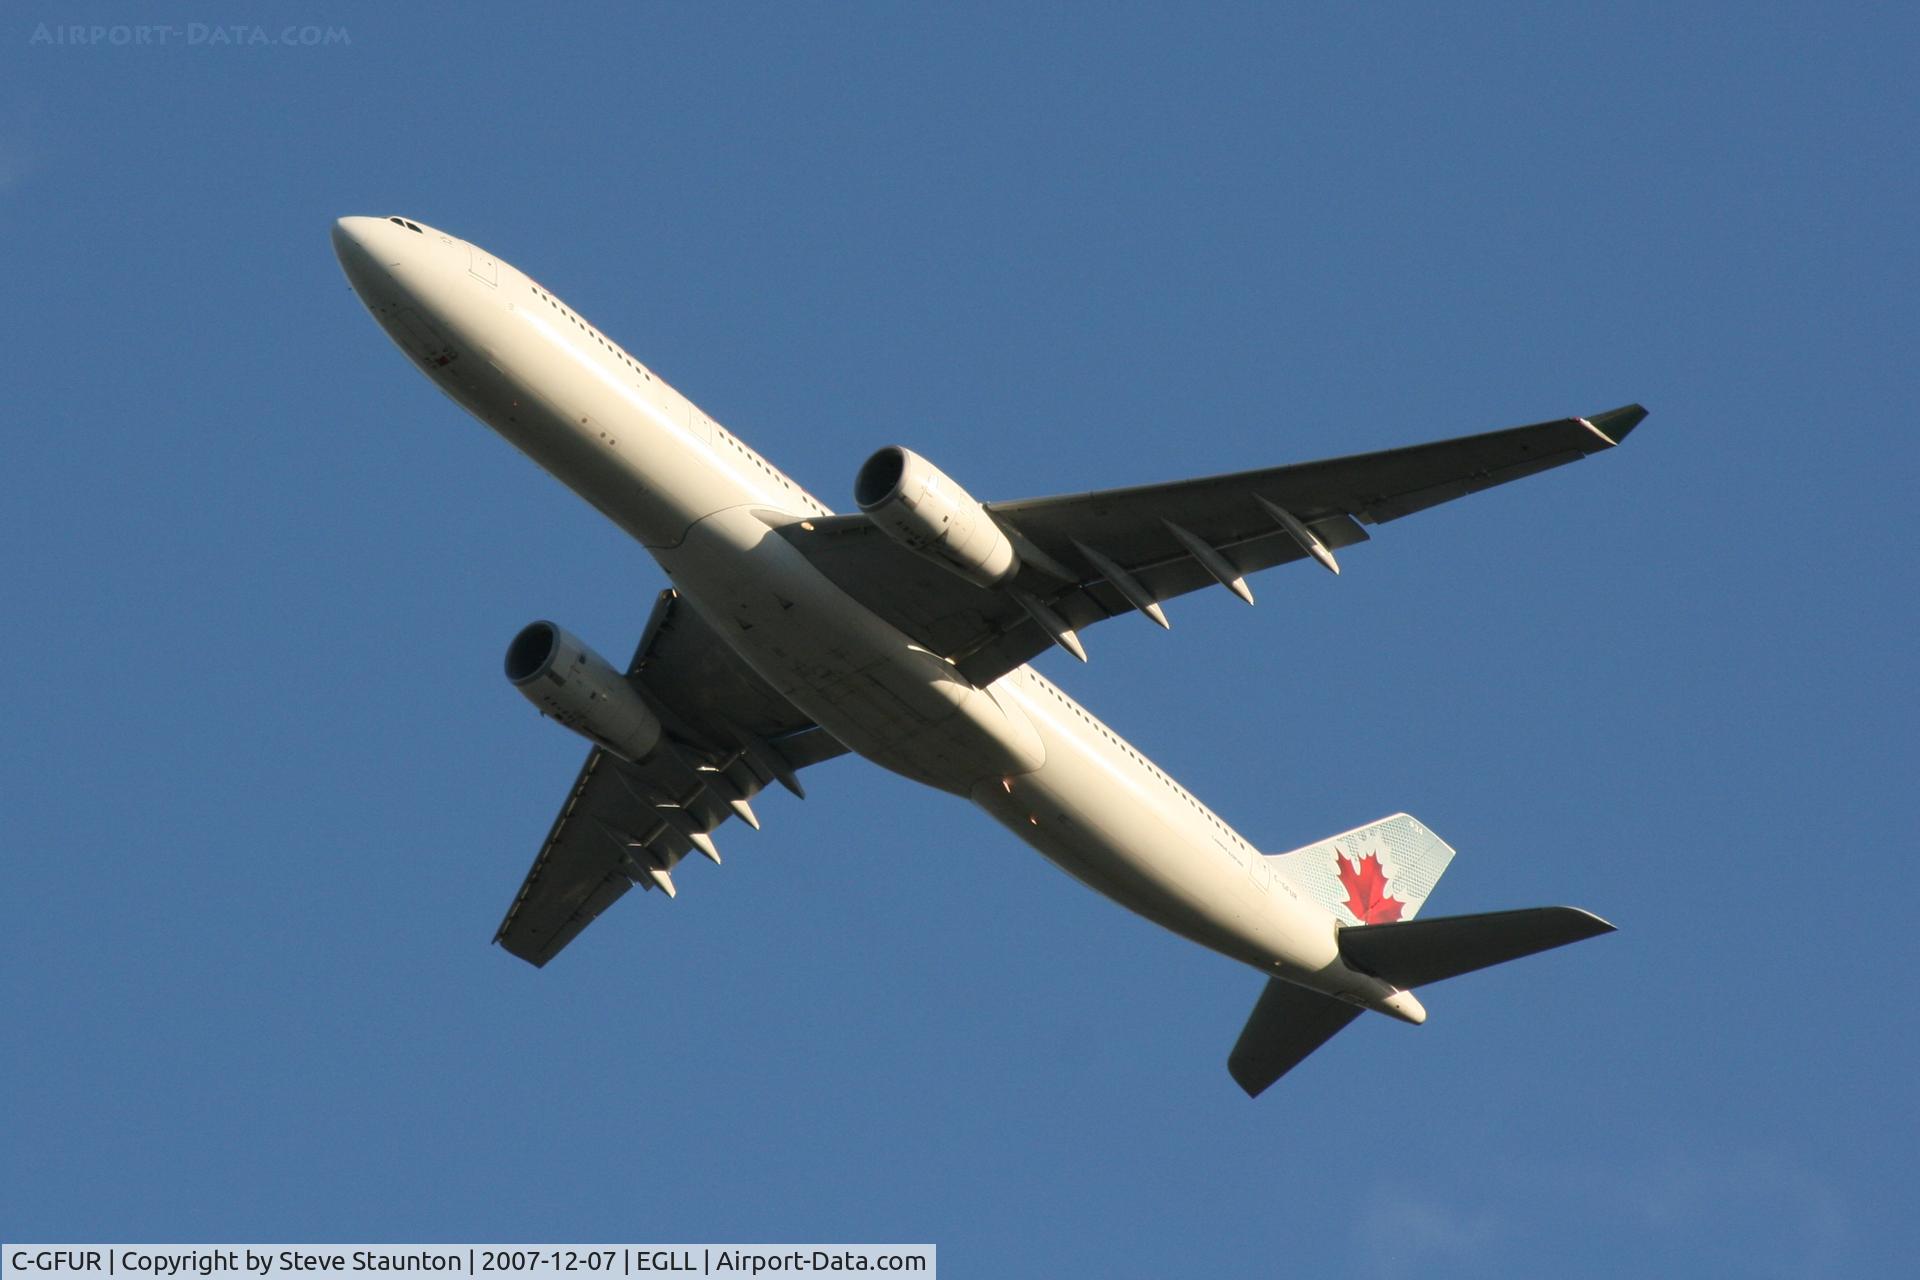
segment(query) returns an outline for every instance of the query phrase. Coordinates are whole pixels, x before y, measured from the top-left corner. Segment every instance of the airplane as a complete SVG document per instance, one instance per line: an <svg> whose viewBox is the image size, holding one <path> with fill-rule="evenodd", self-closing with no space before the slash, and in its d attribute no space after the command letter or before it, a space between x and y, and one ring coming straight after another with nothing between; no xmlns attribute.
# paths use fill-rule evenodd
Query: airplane
<svg viewBox="0 0 1920 1280"><path fill-rule="evenodd" d="M531 622L507 646L505 676L541 713L591 741L591 750L493 939L512 955L542 967L633 886L674 898L688 856L722 862L711 833L731 816L759 829L754 800L774 782L803 799L802 770L845 753L973 803L1074 878L1171 932L1257 969L1268 981L1227 1060L1231 1078L1255 1097L1367 1009L1416 1025L1427 1016L1413 989L1613 930L1587 911L1562 906L1416 919L1455 850L1411 816L1396 814L1286 853L1267 855L1029 663L1055 646L1086 662L1084 630L1125 613L1168 628L1164 601L1217 585L1251 604L1250 573L1306 559L1339 574L1335 553L1369 539L1369 527L1614 448L1647 414L1638 406L1344 458L1122 489L983 504L919 453L889 445L863 461L853 483L857 513L836 514L537 281L478 246L404 216L338 218L332 242L353 291L396 345L435 385L638 541L668 576L630 663L619 669L553 621Z"/></svg>

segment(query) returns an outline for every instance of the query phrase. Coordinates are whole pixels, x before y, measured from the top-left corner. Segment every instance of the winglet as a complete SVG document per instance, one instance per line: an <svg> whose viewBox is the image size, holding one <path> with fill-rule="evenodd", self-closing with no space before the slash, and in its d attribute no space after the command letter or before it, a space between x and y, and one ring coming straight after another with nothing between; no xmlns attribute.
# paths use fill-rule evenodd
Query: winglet
<svg viewBox="0 0 1920 1280"><path fill-rule="evenodd" d="M1618 446L1647 415L1648 411L1641 405L1633 404L1580 419L1586 425L1610 444Z"/></svg>

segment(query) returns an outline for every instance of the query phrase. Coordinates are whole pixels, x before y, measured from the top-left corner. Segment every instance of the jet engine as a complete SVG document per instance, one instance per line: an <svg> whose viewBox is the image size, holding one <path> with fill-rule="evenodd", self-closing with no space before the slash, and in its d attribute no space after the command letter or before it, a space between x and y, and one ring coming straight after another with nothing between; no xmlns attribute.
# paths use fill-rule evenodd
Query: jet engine
<svg viewBox="0 0 1920 1280"><path fill-rule="evenodd" d="M906 448L891 446L877 451L862 465L855 482L856 503L872 522L897 542L937 562L982 587L997 587L1012 579L1021 567L1014 545L977 500L927 460Z"/></svg>
<svg viewBox="0 0 1920 1280"><path fill-rule="evenodd" d="M656 750L663 733L662 723L624 676L580 640L551 622L537 621L522 629L510 644L505 660L505 675L540 712L629 762L642 762Z"/></svg>

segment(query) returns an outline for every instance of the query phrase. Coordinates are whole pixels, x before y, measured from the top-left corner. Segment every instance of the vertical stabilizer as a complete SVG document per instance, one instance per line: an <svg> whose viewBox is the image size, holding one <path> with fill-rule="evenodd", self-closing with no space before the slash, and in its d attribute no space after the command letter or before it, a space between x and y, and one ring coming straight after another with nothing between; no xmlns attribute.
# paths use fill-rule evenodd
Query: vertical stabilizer
<svg viewBox="0 0 1920 1280"><path fill-rule="evenodd" d="M1413 817L1400 813L1287 853L1268 856L1267 864L1328 909L1342 925L1371 925L1412 920L1455 854L1452 848Z"/></svg>

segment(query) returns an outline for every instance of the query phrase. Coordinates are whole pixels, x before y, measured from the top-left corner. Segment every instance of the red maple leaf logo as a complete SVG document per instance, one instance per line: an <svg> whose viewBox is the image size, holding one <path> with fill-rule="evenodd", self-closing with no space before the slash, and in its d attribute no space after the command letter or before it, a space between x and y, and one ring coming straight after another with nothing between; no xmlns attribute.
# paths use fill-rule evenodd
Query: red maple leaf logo
<svg viewBox="0 0 1920 1280"><path fill-rule="evenodd" d="M1399 921L1405 903L1386 895L1387 882L1377 855L1370 853L1361 859L1357 867L1336 849L1339 879L1348 892L1347 908L1361 924L1375 924Z"/></svg>

